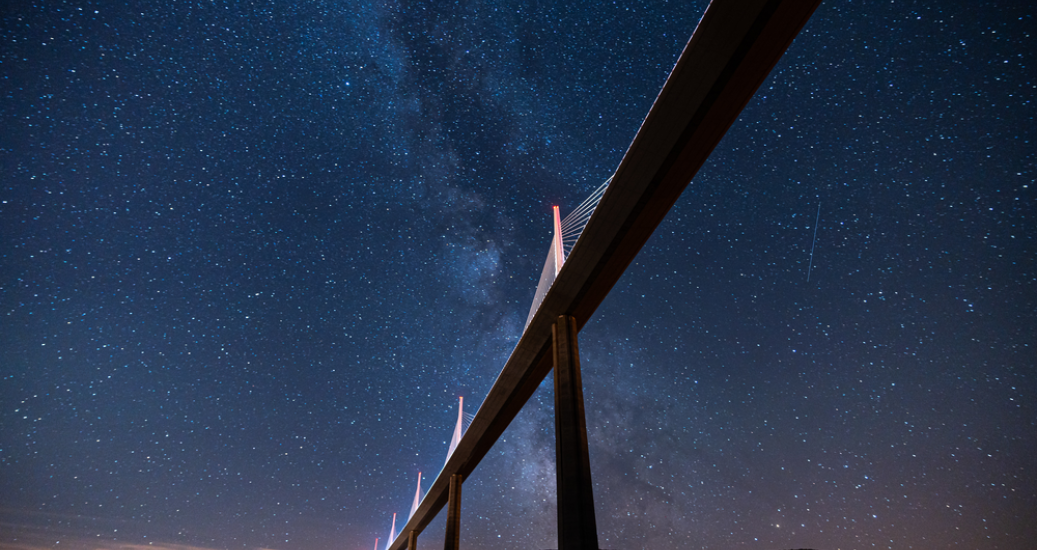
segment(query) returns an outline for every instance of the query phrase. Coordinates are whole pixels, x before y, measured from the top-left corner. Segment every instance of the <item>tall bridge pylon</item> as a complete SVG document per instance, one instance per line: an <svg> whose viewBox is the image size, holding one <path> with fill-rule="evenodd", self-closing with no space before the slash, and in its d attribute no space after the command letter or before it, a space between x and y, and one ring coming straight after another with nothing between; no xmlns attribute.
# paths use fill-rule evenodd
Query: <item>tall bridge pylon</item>
<svg viewBox="0 0 1037 550"><path fill-rule="evenodd" d="M414 513L416 512L421 500L421 473L419 470L418 475L417 486L411 509L408 518L413 517Z"/></svg>

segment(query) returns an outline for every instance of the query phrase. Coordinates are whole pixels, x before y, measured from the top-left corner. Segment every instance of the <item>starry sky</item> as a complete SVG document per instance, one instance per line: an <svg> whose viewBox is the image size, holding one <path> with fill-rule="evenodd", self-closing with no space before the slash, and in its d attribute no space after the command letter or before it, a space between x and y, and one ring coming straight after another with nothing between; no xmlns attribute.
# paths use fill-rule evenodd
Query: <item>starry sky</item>
<svg viewBox="0 0 1037 550"><path fill-rule="evenodd" d="M408 514L419 471L427 488L445 461L460 396L474 413L519 338L550 241L552 204L569 212L614 171L706 6L704 1L528 2L502 1L113 2L12 0L0 11L0 378L0 548L354 550L385 543L394 513ZM611 549L954 548L1025 549L1037 541L1037 270L1034 17L1026 2L825 1L579 337L600 546ZM464 486L463 548L556 548L552 387L544 384ZM443 513L420 538L421 546L442 544Z"/></svg>

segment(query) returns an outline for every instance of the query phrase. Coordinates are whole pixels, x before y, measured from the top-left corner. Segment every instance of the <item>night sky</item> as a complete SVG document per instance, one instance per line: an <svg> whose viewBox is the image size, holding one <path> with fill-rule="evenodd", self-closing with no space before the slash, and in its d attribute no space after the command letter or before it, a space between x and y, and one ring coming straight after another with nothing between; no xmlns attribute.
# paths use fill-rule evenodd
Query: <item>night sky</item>
<svg viewBox="0 0 1037 550"><path fill-rule="evenodd" d="M48 2L13 0L0 8L0 178L0 549L188 549L359 550L385 544L394 512L407 517L420 470L426 489L444 463L460 396L473 414L519 339L551 237L551 205L570 211L614 172L707 4L703 2L296 2ZM599 541L607 549L963 548L1032 549L1037 542L1037 125L1034 15L1027 3L825 1L580 335ZM545 383L463 487L462 548L555 549L553 388ZM442 545L444 512L419 539L421 548Z"/></svg>

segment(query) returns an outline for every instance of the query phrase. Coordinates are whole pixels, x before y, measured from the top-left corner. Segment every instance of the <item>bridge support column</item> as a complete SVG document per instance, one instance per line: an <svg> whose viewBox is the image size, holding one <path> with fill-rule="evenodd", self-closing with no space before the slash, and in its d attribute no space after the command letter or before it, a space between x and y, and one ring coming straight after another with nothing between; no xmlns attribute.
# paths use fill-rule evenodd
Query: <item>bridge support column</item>
<svg viewBox="0 0 1037 550"><path fill-rule="evenodd" d="M562 315L558 318L553 328L556 448L556 462L559 550L598 550L583 395L577 341L577 326L575 317Z"/></svg>
<svg viewBox="0 0 1037 550"><path fill-rule="evenodd" d="M407 550L417 550L417 539L418 533L412 530L408 532Z"/></svg>
<svg viewBox="0 0 1037 550"><path fill-rule="evenodd" d="M461 474L453 474L450 479L449 486L448 507L445 537L445 550L459 550L460 511L462 478Z"/></svg>

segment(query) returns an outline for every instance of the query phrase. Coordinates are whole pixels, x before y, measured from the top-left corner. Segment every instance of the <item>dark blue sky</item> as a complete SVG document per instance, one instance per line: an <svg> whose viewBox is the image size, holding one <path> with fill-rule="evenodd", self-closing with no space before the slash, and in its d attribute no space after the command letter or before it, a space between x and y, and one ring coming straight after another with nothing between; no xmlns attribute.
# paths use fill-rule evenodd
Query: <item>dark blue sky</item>
<svg viewBox="0 0 1037 550"><path fill-rule="evenodd" d="M1 10L0 265L0 548L130 549L139 546L308 550L369 548L388 533L393 512L407 514L419 470L427 488L445 460L459 395L474 413L519 338L549 243L551 205L570 211L614 171L705 7L705 2L529 3L525 2L303 3L276 1L245 3L10 2ZM821 6L582 334L581 349L600 544L604 548L1029 548L1037 537L1037 413L1034 44L1033 10L1020 3L829 2ZM552 390L545 384L465 485L462 544L469 549L555 547ZM437 520L421 540L438 546L443 524Z"/></svg>

